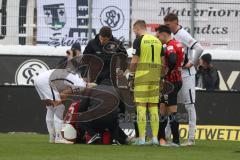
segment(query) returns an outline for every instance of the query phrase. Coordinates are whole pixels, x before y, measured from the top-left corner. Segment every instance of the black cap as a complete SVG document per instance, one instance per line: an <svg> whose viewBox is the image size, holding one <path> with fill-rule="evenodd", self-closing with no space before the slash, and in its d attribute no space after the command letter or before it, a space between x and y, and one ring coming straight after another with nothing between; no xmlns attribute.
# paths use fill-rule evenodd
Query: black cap
<svg viewBox="0 0 240 160"><path fill-rule="evenodd" d="M71 46L71 50L77 50L81 51L81 47L80 43L76 42Z"/></svg>
<svg viewBox="0 0 240 160"><path fill-rule="evenodd" d="M203 61L209 64L211 63L212 59L212 58L211 54L207 53L203 55L202 54L201 58Z"/></svg>

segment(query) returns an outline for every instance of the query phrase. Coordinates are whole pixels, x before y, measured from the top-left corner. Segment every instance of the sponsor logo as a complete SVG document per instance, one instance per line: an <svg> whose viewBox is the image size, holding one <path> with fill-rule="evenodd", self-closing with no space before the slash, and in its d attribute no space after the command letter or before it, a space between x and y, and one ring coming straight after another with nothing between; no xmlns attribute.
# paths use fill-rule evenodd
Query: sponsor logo
<svg viewBox="0 0 240 160"><path fill-rule="evenodd" d="M119 8L115 6L109 6L105 8L104 8L101 13L100 15L100 19L101 23L103 26L107 26L111 28L114 31L121 29L124 23L124 16L123 11Z"/></svg>
<svg viewBox="0 0 240 160"><path fill-rule="evenodd" d="M135 134L135 129L123 129L124 133L129 137L135 137L136 133Z"/></svg>
<svg viewBox="0 0 240 160"><path fill-rule="evenodd" d="M34 83L34 78L40 74L42 72L43 72L50 69L49 68L47 64L40 60L35 59L31 59L22 63L18 68L15 74L15 83L19 85L33 85Z"/></svg>
<svg viewBox="0 0 240 160"><path fill-rule="evenodd" d="M50 26L51 29L56 30L62 29L65 25L66 23L66 19L65 8L63 3L59 4L45 5L43 6L45 18L45 23Z"/></svg>
<svg viewBox="0 0 240 160"><path fill-rule="evenodd" d="M45 17L45 23L50 26L50 28L54 30L55 32L51 34L46 36L47 37L45 40L37 41L37 43L43 44L47 44L47 45L56 47L61 46L70 46L74 43L79 43L82 45L87 45L88 39L88 31L89 33L88 25L89 21L88 16L89 15L88 10L88 1L77 1L77 6L70 9L66 8L65 7L63 3L59 4L47 5L43 5ZM64 30L60 30L65 26L67 26L67 23L75 24L74 21L77 21L76 25L72 25L69 29L65 27ZM77 17L70 17L70 19L68 19L66 15L70 15L76 13L77 13ZM96 29L92 28L92 36L96 36Z"/></svg>
<svg viewBox="0 0 240 160"><path fill-rule="evenodd" d="M236 141L240 141L240 127L238 126L224 126L206 125L198 125L196 131L195 139L206 140L219 140ZM188 125L180 125L179 129L180 133L180 138L187 139L188 137Z"/></svg>
<svg viewBox="0 0 240 160"><path fill-rule="evenodd" d="M227 80L225 79L224 78L221 71L218 71L218 73L220 81L220 90L239 90L239 88L233 88L235 87L233 86L238 84L239 86L239 82L238 80L240 76L240 71L231 71L231 72Z"/></svg>
<svg viewBox="0 0 240 160"><path fill-rule="evenodd" d="M218 140L235 141L240 141L240 127L238 126L225 126L207 125L198 125L196 131L195 139L204 140ZM188 125L180 125L179 128L180 134L180 138L184 139L188 139ZM124 130L125 134L131 137L134 137L135 135L135 129L127 129L123 127L123 132Z"/></svg>

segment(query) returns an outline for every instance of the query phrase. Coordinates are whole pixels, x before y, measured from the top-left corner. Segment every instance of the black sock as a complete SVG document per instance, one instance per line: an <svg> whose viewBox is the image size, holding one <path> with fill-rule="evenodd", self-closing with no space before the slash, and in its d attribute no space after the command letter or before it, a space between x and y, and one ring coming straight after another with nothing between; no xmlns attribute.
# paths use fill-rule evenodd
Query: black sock
<svg viewBox="0 0 240 160"><path fill-rule="evenodd" d="M135 132L135 137L139 137L139 132L137 122L135 120L134 124Z"/></svg>
<svg viewBox="0 0 240 160"><path fill-rule="evenodd" d="M168 121L168 117L166 116L160 116L159 127L158 135L158 139L166 139L165 134L165 129L167 125Z"/></svg>
<svg viewBox="0 0 240 160"><path fill-rule="evenodd" d="M171 113L169 116L170 122L171 131L173 136L173 143L179 144L180 143L179 136L179 123L176 119L176 112L173 112L175 113Z"/></svg>

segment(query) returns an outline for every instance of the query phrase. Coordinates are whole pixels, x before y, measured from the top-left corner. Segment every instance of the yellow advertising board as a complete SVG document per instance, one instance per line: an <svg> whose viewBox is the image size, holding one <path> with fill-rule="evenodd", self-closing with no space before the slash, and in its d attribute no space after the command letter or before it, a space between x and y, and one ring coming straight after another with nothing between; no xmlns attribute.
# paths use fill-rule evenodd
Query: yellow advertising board
<svg viewBox="0 0 240 160"><path fill-rule="evenodd" d="M240 141L240 126L226 126L208 125L198 125L196 131L195 139L206 140L223 140L236 141ZM179 130L180 128L180 137L184 139L187 139L188 135L188 125L180 125Z"/></svg>

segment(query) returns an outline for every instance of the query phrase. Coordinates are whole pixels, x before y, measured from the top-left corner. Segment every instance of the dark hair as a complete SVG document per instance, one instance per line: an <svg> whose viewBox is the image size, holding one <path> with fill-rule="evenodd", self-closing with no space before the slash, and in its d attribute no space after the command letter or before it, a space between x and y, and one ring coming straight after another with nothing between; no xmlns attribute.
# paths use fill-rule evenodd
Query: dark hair
<svg viewBox="0 0 240 160"><path fill-rule="evenodd" d="M76 42L72 44L71 49L72 50L77 50L81 51L81 44L78 42Z"/></svg>
<svg viewBox="0 0 240 160"><path fill-rule="evenodd" d="M165 32L171 35L171 31L169 27L165 25L159 25L155 30L155 31L160 33Z"/></svg>
<svg viewBox="0 0 240 160"><path fill-rule="evenodd" d="M164 18L165 23L166 22L169 21L173 21L177 20L178 22L178 16L177 15L173 13L171 13L167 14Z"/></svg>
<svg viewBox="0 0 240 160"><path fill-rule="evenodd" d="M134 26L139 26L141 28L146 29L146 22L143 20L137 20L134 24L133 26L136 27Z"/></svg>
<svg viewBox="0 0 240 160"><path fill-rule="evenodd" d="M100 30L99 35L103 37L106 37L111 38L112 36L112 32L111 28L107 27L108 26L103 26Z"/></svg>
<svg viewBox="0 0 240 160"><path fill-rule="evenodd" d="M207 53L203 55L202 54L201 59L208 64L210 64L212 60L212 58L211 54Z"/></svg>

